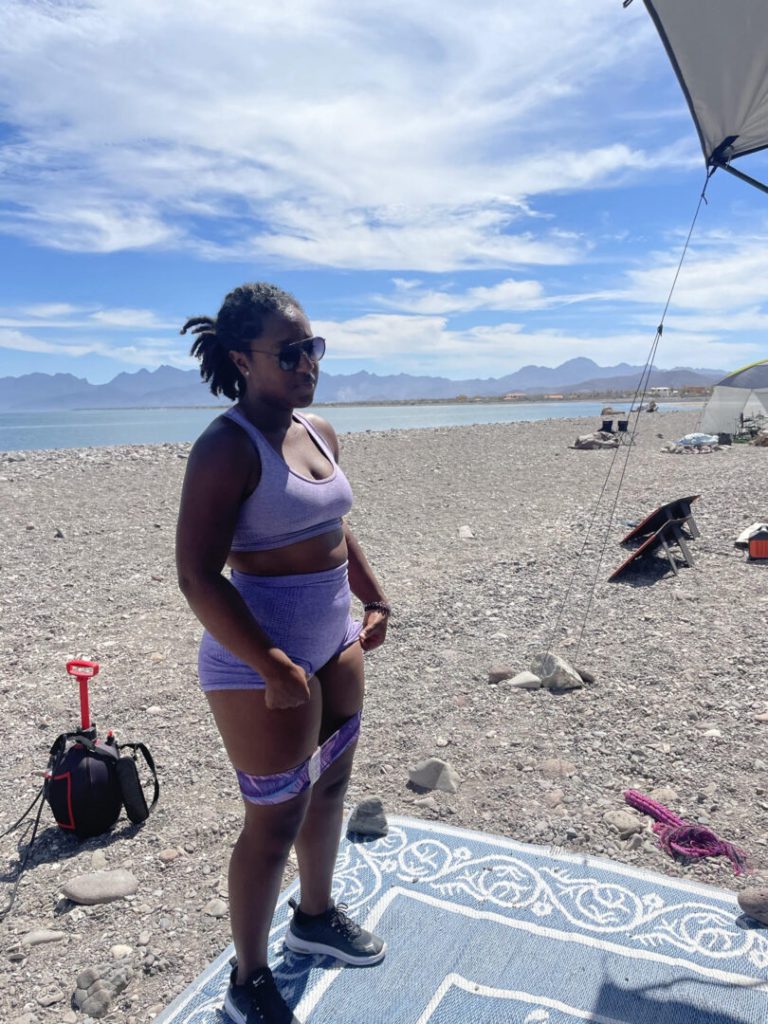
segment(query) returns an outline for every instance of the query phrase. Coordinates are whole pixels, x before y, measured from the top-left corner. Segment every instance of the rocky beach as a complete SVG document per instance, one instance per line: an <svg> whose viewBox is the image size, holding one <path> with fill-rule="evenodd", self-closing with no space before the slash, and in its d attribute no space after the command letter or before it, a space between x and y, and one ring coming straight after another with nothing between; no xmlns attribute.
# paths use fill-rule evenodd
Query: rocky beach
<svg viewBox="0 0 768 1024"><path fill-rule="evenodd" d="M434 819L545 846L604 856L646 869L738 891L768 883L768 564L749 563L733 541L749 524L768 521L768 449L741 444L697 454L662 449L696 427L698 411L640 415L634 444L603 450L573 450L574 439L598 426L593 421L561 420L342 435L342 463L356 491L350 522L394 605L387 645L367 658L367 706L348 803L379 796L387 813ZM119 741L143 740L155 756L162 787L160 803L143 827L134 827L123 817L111 833L81 843L57 828L47 807L12 910L0 927L0 1020L9 1024L78 1024L89 1016L71 1002L77 985L109 973L113 991L104 1019L136 1024L153 1019L229 942L225 867L242 819L237 785L196 681L196 651L201 629L176 587L173 545L178 500L189 444L0 453L0 650L1 721L0 832L9 827L35 796L54 737L78 723L77 685L64 671L68 658L99 661L102 670L91 686L91 710L101 734L112 727ZM607 577L625 558L620 539L654 507L685 495L700 495L692 508L701 536L690 543L696 566L674 573L652 567L609 584ZM748 853L754 874L737 876L725 856L681 864L659 849L649 818L625 805L625 789L652 794L681 818L706 825ZM568 691L517 688L506 677L530 668L535 655L550 649L595 678ZM102 871L121 871L122 891L109 903L75 902L74 878ZM408 772L429 756L445 760L457 779L456 792L413 788ZM2 897L9 896L23 849L16 833L2 839Z"/></svg>

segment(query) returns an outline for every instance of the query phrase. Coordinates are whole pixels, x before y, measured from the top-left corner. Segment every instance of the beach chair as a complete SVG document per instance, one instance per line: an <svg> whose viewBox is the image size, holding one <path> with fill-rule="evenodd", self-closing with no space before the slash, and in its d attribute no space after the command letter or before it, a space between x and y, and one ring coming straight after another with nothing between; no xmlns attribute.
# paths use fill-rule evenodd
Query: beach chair
<svg viewBox="0 0 768 1024"><path fill-rule="evenodd" d="M613 431L613 419L603 419L601 429L600 427L601 432L612 433Z"/></svg>

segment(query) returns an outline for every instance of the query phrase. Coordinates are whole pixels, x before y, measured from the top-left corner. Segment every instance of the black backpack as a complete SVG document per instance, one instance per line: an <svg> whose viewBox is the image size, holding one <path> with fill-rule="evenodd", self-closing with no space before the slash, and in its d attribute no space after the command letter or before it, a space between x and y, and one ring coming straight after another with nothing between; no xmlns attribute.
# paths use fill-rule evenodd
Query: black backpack
<svg viewBox="0 0 768 1024"><path fill-rule="evenodd" d="M115 824L123 808L132 823L139 824L145 820L157 802L159 795L159 782L153 758L144 743L126 743L119 745L110 731L104 742L96 738L95 728L60 734L51 747L43 790L44 799L48 802L59 826L83 839L105 833ZM151 803L147 805L139 775L137 754L141 754L152 776L155 790Z"/></svg>
<svg viewBox="0 0 768 1024"><path fill-rule="evenodd" d="M102 834L115 824L123 808L133 825L144 822L158 801L160 788L154 760L144 743L117 743L111 731L103 742L98 737L89 717L87 681L100 670L97 662L69 661L66 671L80 680L81 729L59 735L51 747L44 782L32 802L17 821L1 834L2 838L14 831L31 815L39 803L31 829L30 838L23 855L8 903L0 912L0 922L6 917L14 903L20 881L35 840L43 808L48 802L59 826L82 839ZM154 792L150 805L146 802L139 772L137 754L141 755L153 779Z"/></svg>

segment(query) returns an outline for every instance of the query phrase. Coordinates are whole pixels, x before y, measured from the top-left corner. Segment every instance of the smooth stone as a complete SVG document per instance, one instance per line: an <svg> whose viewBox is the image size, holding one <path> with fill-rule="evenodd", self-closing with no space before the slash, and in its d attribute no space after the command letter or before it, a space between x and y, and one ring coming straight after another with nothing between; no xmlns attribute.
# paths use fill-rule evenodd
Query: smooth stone
<svg viewBox="0 0 768 1024"><path fill-rule="evenodd" d="M203 909L203 913L214 918L222 918L226 916L228 912L227 905L225 901L219 898L213 898L207 903Z"/></svg>
<svg viewBox="0 0 768 1024"><path fill-rule="evenodd" d="M621 839L628 839L633 835L642 831L643 827L643 823L630 812L625 810L609 810L603 816L603 821L619 834Z"/></svg>
<svg viewBox="0 0 768 1024"><path fill-rule="evenodd" d="M656 801L667 806L679 803L679 795L672 787L666 786L662 786L650 791L649 796Z"/></svg>
<svg viewBox="0 0 768 1024"><path fill-rule="evenodd" d="M564 778L576 773L577 770L574 764L562 758L546 759L541 765L541 771L544 777L551 779Z"/></svg>
<svg viewBox="0 0 768 1024"><path fill-rule="evenodd" d="M575 689L584 687L584 681L577 671L564 659L551 653L544 653L535 656L529 670L535 675L539 676L544 687L558 689Z"/></svg>
<svg viewBox="0 0 768 1024"><path fill-rule="evenodd" d="M93 871L101 871L107 869L107 860L105 852L99 849L94 851L91 856L91 866Z"/></svg>
<svg viewBox="0 0 768 1024"><path fill-rule="evenodd" d="M469 526L464 525L459 527L458 534L459 538L463 540L469 540L474 539L475 535Z"/></svg>
<svg viewBox="0 0 768 1024"><path fill-rule="evenodd" d="M56 987L49 987L37 995L36 1000L39 1005L43 1007L49 1007L54 1005L65 999L65 993Z"/></svg>
<svg viewBox="0 0 768 1024"><path fill-rule="evenodd" d="M457 773L443 760L432 757L418 763L414 768L409 771L409 780L414 785L426 789L435 789L450 793L457 793L459 782Z"/></svg>
<svg viewBox="0 0 768 1024"><path fill-rule="evenodd" d="M528 671L523 671L509 679L508 684L510 687L529 690L538 689L542 687L542 679L533 673Z"/></svg>
<svg viewBox="0 0 768 1024"><path fill-rule="evenodd" d="M381 799L377 797L368 797L359 802L354 809L348 822L347 829L348 833L377 837L387 836L389 830Z"/></svg>
<svg viewBox="0 0 768 1024"><path fill-rule="evenodd" d="M64 883L62 890L66 897L76 903L86 905L93 905L109 902L135 894L138 889L138 881L132 873L122 868L109 871L101 871L89 874L77 876Z"/></svg>
<svg viewBox="0 0 768 1024"><path fill-rule="evenodd" d="M544 802L548 807L553 809L559 806L563 803L564 797L563 791L558 789L559 790L553 790L545 793L543 798Z"/></svg>
<svg viewBox="0 0 768 1024"><path fill-rule="evenodd" d="M768 925L768 888L754 889L745 890L738 894L738 902L740 907L746 914L762 924Z"/></svg>
<svg viewBox="0 0 768 1024"><path fill-rule="evenodd" d="M61 941L67 939L67 934L64 932L45 929L38 929L25 934L21 940L22 946L35 946L47 943L52 943Z"/></svg>
<svg viewBox="0 0 768 1024"><path fill-rule="evenodd" d="M124 944L116 944L111 947L110 952L111 955L114 960L120 960L131 956L133 952L132 947Z"/></svg>
<svg viewBox="0 0 768 1024"><path fill-rule="evenodd" d="M431 810L436 811L440 808L434 797L428 795L419 798L414 801L414 805L420 807Z"/></svg>
<svg viewBox="0 0 768 1024"><path fill-rule="evenodd" d="M176 860L180 855L180 850L173 848L169 848L161 851L158 855L159 859L162 863L169 864Z"/></svg>

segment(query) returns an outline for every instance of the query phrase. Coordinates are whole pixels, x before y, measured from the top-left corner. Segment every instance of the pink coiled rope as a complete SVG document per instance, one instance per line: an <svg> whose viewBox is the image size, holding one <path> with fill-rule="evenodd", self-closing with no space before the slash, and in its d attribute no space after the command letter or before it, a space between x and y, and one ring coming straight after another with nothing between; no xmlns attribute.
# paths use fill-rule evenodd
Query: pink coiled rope
<svg viewBox="0 0 768 1024"><path fill-rule="evenodd" d="M730 842L722 840L711 830L703 826L690 823L678 817L668 808L649 797L635 790L626 790L623 797L628 804L655 819L653 830L659 838L660 847L675 859L685 862L706 857L726 855L733 865L734 873L739 875L749 870L747 853Z"/></svg>

